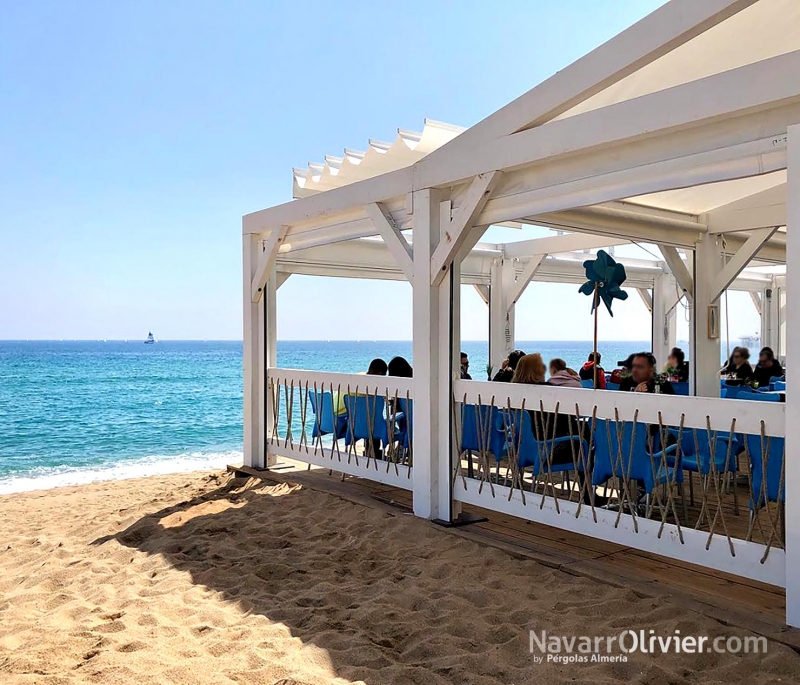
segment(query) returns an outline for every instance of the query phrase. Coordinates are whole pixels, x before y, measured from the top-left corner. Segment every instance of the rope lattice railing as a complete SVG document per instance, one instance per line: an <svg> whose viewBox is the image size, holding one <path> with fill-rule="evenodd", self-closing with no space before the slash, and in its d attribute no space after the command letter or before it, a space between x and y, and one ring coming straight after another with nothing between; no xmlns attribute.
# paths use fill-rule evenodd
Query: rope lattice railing
<svg viewBox="0 0 800 685"><path fill-rule="evenodd" d="M273 374L268 376L266 386L267 452L279 445L282 454L304 462L310 456L323 459L333 471L345 464L358 466L368 470L401 473L399 466L410 467L413 463L413 402L409 392L396 389L390 393L385 382L382 389L366 377L360 382L305 380ZM411 475L409 468L404 470L408 479Z"/></svg>
<svg viewBox="0 0 800 685"><path fill-rule="evenodd" d="M503 398L464 393L453 397L454 454L452 480L489 498L517 499L526 507L548 508L557 514L580 517L587 511L596 524L600 509L614 514L603 516L601 524L618 527L624 522L637 535L644 519L656 523L658 540L667 534L683 544L686 529L707 533L705 550L722 543L735 558L737 540L763 544L762 564L773 548L784 549L785 448L781 425L774 436L763 419L758 433L743 433L734 415L722 422L717 411L714 421L671 411L669 422L660 411L648 413L648 421L643 420L638 409L625 412L617 406L603 406L596 402L565 403L514 397ZM564 503L572 502L566 513Z"/></svg>

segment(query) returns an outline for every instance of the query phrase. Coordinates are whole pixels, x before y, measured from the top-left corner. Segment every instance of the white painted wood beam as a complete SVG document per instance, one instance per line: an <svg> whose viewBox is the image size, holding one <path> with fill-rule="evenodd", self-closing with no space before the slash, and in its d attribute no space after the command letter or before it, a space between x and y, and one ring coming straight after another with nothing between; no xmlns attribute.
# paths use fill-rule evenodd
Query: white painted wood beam
<svg viewBox="0 0 800 685"><path fill-rule="evenodd" d="M751 299L758 314L761 315L763 314L762 298L760 293L751 291L750 294Z"/></svg>
<svg viewBox="0 0 800 685"><path fill-rule="evenodd" d="M539 255L553 254L630 244L630 240L599 235L591 235L583 233L573 233L568 235L550 236L505 244L505 256L514 258Z"/></svg>
<svg viewBox="0 0 800 685"><path fill-rule="evenodd" d="M786 225L786 184L782 183L756 194L717 208L707 213L708 233L716 234Z"/></svg>
<svg viewBox="0 0 800 685"><path fill-rule="evenodd" d="M278 272L276 275L277 284L276 282L276 289L279 289L289 278L292 274L289 272Z"/></svg>
<svg viewBox="0 0 800 685"><path fill-rule="evenodd" d="M711 284L711 304L715 303L726 289L731 285L736 278L763 246L772 236L777 231L777 227L752 230L746 242L742 245L719 273L714 278Z"/></svg>
<svg viewBox="0 0 800 685"><path fill-rule="evenodd" d="M613 160L618 169L594 175L589 175L565 182L506 195L499 194L490 200L477 220L478 224L492 224L500 220L527 218L644 194L757 175L785 168L786 162L785 142L771 137L738 145L680 157L665 148L662 153L663 158L648 164L631 166L629 161Z"/></svg>
<svg viewBox="0 0 800 685"><path fill-rule="evenodd" d="M694 295L694 289L693 278L675 247L667 245L659 244L659 248L664 258L679 286L686 296L690 303Z"/></svg>
<svg viewBox="0 0 800 685"><path fill-rule="evenodd" d="M364 207L371 220L380 233L389 251L405 274L409 282L413 282L413 255L412 250L407 241L400 231L389 212L379 203L369 203Z"/></svg>
<svg viewBox="0 0 800 685"><path fill-rule="evenodd" d="M431 258L431 284L436 287L441 283L448 269L454 258L462 249L467 251L476 243L480 236L475 236L473 245L467 245L471 234L471 229L476 225L475 218L483 209L494 186L499 180L501 174L493 171L475 176L459 207L447 226L443 228L440 241Z"/></svg>
<svg viewBox="0 0 800 685"><path fill-rule="evenodd" d="M695 126L705 121L755 110L767 109L779 102L786 103L800 99L800 85L795 77L800 71L800 50L789 53L717 74L685 84L549 123L539 127L477 145L446 166L436 167L429 156L417 162L419 184L435 186L462 181L478 174L497 169L508 170L595 148L604 147L651 137L661 131L676 131Z"/></svg>
<svg viewBox="0 0 800 685"><path fill-rule="evenodd" d="M652 62L752 4L756 0L677 0L666 4L610 40L546 80L512 102L461 134L455 139L429 156L439 164L447 164L451 159L468 156L476 143L493 140L548 121Z"/></svg>
<svg viewBox="0 0 800 685"><path fill-rule="evenodd" d="M289 227L285 225L278 228L273 229L264 242L263 250L258 259L258 267L252 281L251 290L252 301L257 303L261 300L263 289L265 284L274 265L279 249L287 234Z"/></svg>
<svg viewBox="0 0 800 685"><path fill-rule="evenodd" d="M644 304L649 312L652 313L653 311L653 299L650 293L650 291L644 288L637 288L637 291Z"/></svg>
<svg viewBox="0 0 800 685"><path fill-rule="evenodd" d="M473 284L473 286L479 295L486 305L489 305L490 299L490 287L482 284Z"/></svg>
<svg viewBox="0 0 800 685"><path fill-rule="evenodd" d="M789 390L786 397L785 410L785 455L785 479L786 491L785 520L795 522L800 520L800 461L795 457L800 451L800 393L797 389L800 385L800 365L791 362L787 367L786 377ZM787 197L787 234L788 238L787 255L786 298L793 303L800 301L800 125L789 129L789 153ZM786 529L785 540L787 577L786 588L786 623L800 628L800 577L788 569L795 569L800 561L800 527L790 524ZM786 347L780 352L794 354L800 347L800 318L795 315L791 319L781 318L786 324Z"/></svg>
<svg viewBox="0 0 800 685"><path fill-rule="evenodd" d="M535 275L547 255L545 254L538 254L531 257L529 261L525 263L522 273L518 275L508 295L507 309L506 313L510 313L515 304L516 304Z"/></svg>

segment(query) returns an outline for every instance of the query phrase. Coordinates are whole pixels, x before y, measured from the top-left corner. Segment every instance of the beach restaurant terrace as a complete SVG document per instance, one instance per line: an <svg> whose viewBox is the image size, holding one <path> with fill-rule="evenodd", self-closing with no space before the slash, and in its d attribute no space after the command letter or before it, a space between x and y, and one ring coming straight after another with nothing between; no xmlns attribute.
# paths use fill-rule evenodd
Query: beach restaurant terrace
<svg viewBox="0 0 800 685"><path fill-rule="evenodd" d="M295 200L243 216L244 314L244 460L247 467L268 468L281 456L411 491L415 515L449 524L460 522L464 505L477 507L785 588L787 624L800 627L800 582L786 571L800 562L800 398L800 366L792 363L791 350L800 349L800 319L787 320L787 303L800 299L800 196L800 4L794 0L673 0L468 130L428 120L421 132L400 131L394 142L371 141L365 152L350 150L293 173ZM473 285L488 306L490 364L496 369L514 347L515 305L532 280L582 284L587 251L643 244L661 259L625 259L628 288L637 290L652 314L652 352L662 362L675 342L677 303L690 310L690 380L685 395L671 395L462 380L460 373L460 285ZM277 357L276 311L279 287L293 274L407 280L413 289L413 378L355 375L280 368ZM761 341L788 359L786 379L776 380L768 392L734 395L720 388L720 300L729 289L748 291L761 318ZM552 228L552 234L503 244L480 242L489 226Z"/></svg>

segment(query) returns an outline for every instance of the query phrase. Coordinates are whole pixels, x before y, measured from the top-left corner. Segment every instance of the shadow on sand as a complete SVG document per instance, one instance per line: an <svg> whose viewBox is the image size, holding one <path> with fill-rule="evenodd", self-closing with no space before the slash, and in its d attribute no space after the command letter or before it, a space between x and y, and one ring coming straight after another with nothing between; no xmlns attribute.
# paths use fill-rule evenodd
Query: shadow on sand
<svg viewBox="0 0 800 685"><path fill-rule="evenodd" d="M375 683L487 683L527 681L535 671L527 645L533 602L546 591L534 589L529 579L552 574L533 562L522 562L447 534L398 510L397 514L362 506L326 493L253 479L234 478L215 490L144 517L120 533L93 541L100 546L112 540L152 555L162 555L172 567L190 574L192 582L213 589L245 611L260 614L289 628L291 635L325 650L338 677ZM507 564L501 578L496 572Z"/></svg>

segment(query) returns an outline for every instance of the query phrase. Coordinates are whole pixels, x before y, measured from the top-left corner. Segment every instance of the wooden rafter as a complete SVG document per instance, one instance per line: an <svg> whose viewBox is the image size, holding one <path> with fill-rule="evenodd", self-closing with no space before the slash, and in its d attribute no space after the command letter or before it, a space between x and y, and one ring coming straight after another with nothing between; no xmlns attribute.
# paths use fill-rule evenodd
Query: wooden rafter
<svg viewBox="0 0 800 685"><path fill-rule="evenodd" d="M251 296L253 302L260 302L264 286L269 276L269 273L275 262L279 249L287 234L289 227L285 225L273 230L265 240L263 246L263 250L259 258L259 264L251 285Z"/></svg>
<svg viewBox="0 0 800 685"><path fill-rule="evenodd" d="M388 210L380 203L370 203L365 206L366 212L382 237L389 251L410 282L413 278L413 257L412 248L402 234Z"/></svg>
<svg viewBox="0 0 800 685"><path fill-rule="evenodd" d="M463 249L467 251L473 247L480 236L471 230L475 225L475 219L483 209L488 199L490 194L500 177L500 172L491 172L477 175L472 181L464 197L461 205L452 218L443 228L440 241L431 258L431 284L436 287L441 283L455 256ZM468 244L474 240L473 245Z"/></svg>

